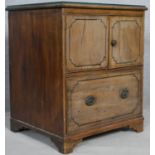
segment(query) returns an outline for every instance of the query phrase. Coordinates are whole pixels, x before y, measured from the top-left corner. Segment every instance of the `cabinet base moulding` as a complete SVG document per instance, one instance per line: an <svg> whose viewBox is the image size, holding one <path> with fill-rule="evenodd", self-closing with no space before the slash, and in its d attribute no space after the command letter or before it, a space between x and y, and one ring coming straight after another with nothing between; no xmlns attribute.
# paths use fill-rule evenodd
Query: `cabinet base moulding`
<svg viewBox="0 0 155 155"><path fill-rule="evenodd" d="M82 139L78 140L74 140L70 141L66 140L59 140L58 138L52 137L51 140L56 146L58 148L59 152L64 153L62 154L67 154L73 152L74 147L79 143L83 140Z"/></svg>
<svg viewBox="0 0 155 155"><path fill-rule="evenodd" d="M114 123L104 126L101 127L96 129L89 130L89 132L81 132L82 134L67 135L63 138L56 135L52 135L52 134L42 130L43 129L36 128L32 126L21 121L17 120L11 118L10 121L10 126L11 130L15 132L31 129L38 131L50 137L52 142L55 144L59 151L60 152L66 154L73 152L74 147L81 142L84 138L103 133L109 131L117 129L125 128L130 129L137 132L141 132L143 131L143 127L144 119L143 117L138 117L140 118L129 119L131 120L126 120Z"/></svg>
<svg viewBox="0 0 155 155"><path fill-rule="evenodd" d="M27 128L17 121L13 119L10 119L10 130L14 132L17 132L25 130L29 130L29 128Z"/></svg>
<svg viewBox="0 0 155 155"><path fill-rule="evenodd" d="M143 121L140 121L136 123L131 123L129 126L129 128L137 132L142 132L144 130L144 126Z"/></svg>

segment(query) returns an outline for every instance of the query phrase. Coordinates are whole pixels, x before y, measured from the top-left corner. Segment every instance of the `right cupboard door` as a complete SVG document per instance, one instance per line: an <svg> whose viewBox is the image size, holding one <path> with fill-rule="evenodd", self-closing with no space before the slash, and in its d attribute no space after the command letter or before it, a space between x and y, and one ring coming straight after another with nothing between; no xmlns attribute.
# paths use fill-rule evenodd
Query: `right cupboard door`
<svg viewBox="0 0 155 155"><path fill-rule="evenodd" d="M141 65L143 61L143 19L140 17L111 17L110 20L110 53L109 62L110 68L115 68L128 66L135 65Z"/></svg>

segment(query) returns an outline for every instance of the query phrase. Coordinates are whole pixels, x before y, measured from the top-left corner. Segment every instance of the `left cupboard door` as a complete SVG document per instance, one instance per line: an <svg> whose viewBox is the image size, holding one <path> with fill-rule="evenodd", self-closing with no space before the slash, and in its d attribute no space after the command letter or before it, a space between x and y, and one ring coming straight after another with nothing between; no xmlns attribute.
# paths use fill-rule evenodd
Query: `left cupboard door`
<svg viewBox="0 0 155 155"><path fill-rule="evenodd" d="M107 17L103 16L94 16L88 15L90 16L82 15L66 15L65 18L65 30L66 44L65 42L66 48L66 62L67 70L68 72L84 70L99 69L103 69L107 67L108 61L108 21Z"/></svg>

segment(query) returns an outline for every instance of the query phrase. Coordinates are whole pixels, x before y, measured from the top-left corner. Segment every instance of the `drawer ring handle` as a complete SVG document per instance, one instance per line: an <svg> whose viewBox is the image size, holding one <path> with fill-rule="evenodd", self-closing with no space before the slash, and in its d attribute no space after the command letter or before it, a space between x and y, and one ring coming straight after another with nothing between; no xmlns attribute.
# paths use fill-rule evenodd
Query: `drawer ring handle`
<svg viewBox="0 0 155 155"><path fill-rule="evenodd" d="M128 98L129 92L130 91L126 88L125 88L121 90L120 95L121 98L124 99Z"/></svg>
<svg viewBox="0 0 155 155"><path fill-rule="evenodd" d="M96 98L93 96L88 96L87 98L86 96L85 103L87 106L91 106L95 104L96 102Z"/></svg>

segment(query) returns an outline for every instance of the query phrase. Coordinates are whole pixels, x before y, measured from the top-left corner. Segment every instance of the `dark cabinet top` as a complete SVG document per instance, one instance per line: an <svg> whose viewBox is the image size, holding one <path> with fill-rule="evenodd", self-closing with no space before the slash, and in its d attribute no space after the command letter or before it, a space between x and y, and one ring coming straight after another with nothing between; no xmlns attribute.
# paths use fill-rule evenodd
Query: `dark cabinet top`
<svg viewBox="0 0 155 155"><path fill-rule="evenodd" d="M139 11L146 10L148 9L144 6L138 5L124 5L112 4L96 3L80 2L65 2L61 1L63 2L59 2L43 3L30 4L18 5L14 5L8 6L7 5L6 10L10 11L23 10L39 9L54 8L82 8L99 9L105 9L122 10L135 10Z"/></svg>

